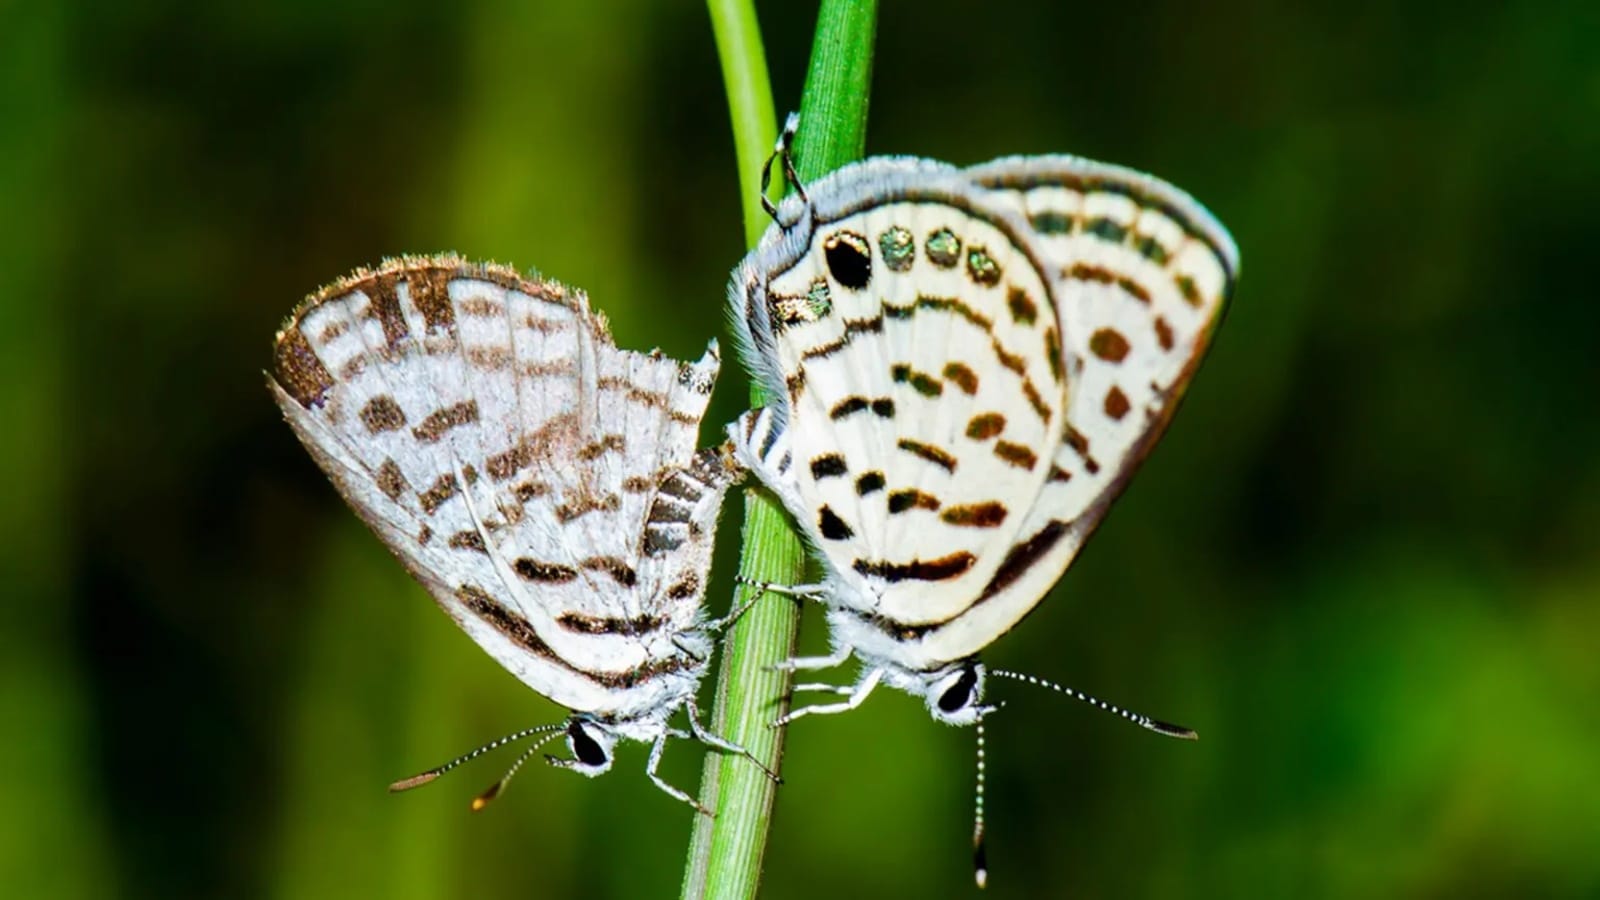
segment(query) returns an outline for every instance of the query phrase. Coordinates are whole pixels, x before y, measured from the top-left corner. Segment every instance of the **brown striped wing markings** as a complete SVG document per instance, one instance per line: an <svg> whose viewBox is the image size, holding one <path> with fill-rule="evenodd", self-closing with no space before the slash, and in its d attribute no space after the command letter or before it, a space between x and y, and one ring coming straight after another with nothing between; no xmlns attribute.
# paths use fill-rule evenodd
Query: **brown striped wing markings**
<svg viewBox="0 0 1600 900"><path fill-rule="evenodd" d="M825 278L832 309L811 321L793 321L776 336L776 352L785 380L800 376L806 385L794 401L789 437L795 458L796 518L803 520L833 569L860 585L854 596L880 616L906 622L939 621L959 614L995 573L1049 467L1009 462L995 451L999 429L969 427L976 416L1003 423L1004 441L1047 459L1060 437L1067 379L1050 362L1049 342L1038 311L1053 319L1045 277L1003 227L945 204L901 202L872 207L817 228L816 247L836 233L860 234L875 251L882 235L898 227L913 233L917 256L896 270L874 254L869 281L857 289L833 276L827 255L815 249L768 283L772 297L801 296ZM881 470L888 490L860 492L856 477ZM937 499L939 504L894 504L910 492ZM928 254L929 235L939 235L934 256ZM863 404L887 398L872 415Z"/></svg>
<svg viewBox="0 0 1600 900"><path fill-rule="evenodd" d="M663 478L692 461L699 423L718 364L714 351L692 366L654 354L618 350L580 292L497 267L472 265L455 258L409 258L349 277L308 299L281 331L273 391L286 417L341 492L461 626L518 677L569 708L604 712L627 700L614 693L626 672L672 672L662 661L678 654L670 635L693 626L699 614L699 592L681 596L686 583L703 584L723 481L685 513L700 535L679 552L651 555L643 549L644 524ZM459 601L463 584L504 606L499 629ZM565 622L660 622L651 634L564 627ZM410 423L431 423L422 440L409 428L392 427L397 415ZM455 485L445 496L426 493L443 479ZM526 573L570 573L572 578L528 579ZM565 508L580 512L563 523L557 511Z"/></svg>
<svg viewBox="0 0 1600 900"><path fill-rule="evenodd" d="M1056 583L1164 431L1198 367L1224 312L1238 272L1237 251L1225 230L1193 200L1170 186L1138 173L1063 157L1002 161L972 170L974 181L993 189L996 205L1017 210L1031 222L1054 223L1056 227L1034 233L1035 244L1054 281L1067 364L1072 372L1065 436L1053 455L1053 472L1020 527L1016 557L1010 576L990 585L970 611L947 628L929 630L917 638L921 654L954 659L974 652L1008 630Z"/></svg>
<svg viewBox="0 0 1600 900"><path fill-rule="evenodd" d="M944 321L915 327L917 359L898 359L895 325L941 305L938 288L920 288L916 304L878 291L879 270L865 291L852 293L829 281L830 314L775 330L751 298L784 293L796 298L823 271L820 255L794 240L808 228L774 229L737 272L744 304L734 312L746 327L758 375L790 401L779 406L795 443L826 446L845 461L818 467L826 476L807 486L807 451L796 449L798 486L786 476L772 487L808 529L836 577L834 635L869 660L907 671L931 671L971 656L1017 624L1053 586L1168 423L1222 315L1239 266L1231 237L1198 203L1163 181L1130 170L1070 157L1015 157L964 170L922 160L880 159L858 163L808 187L812 246L847 224L880 253L893 256L895 273L911 269L927 284L968 270L994 282L991 264L998 264L1002 289L1017 267L982 236L983 259L963 260L976 241L960 226L938 236L937 271L925 271L931 233L920 226L878 239L878 223L849 221L914 199L948 207L958 219L983 219L1008 232L1015 247L1043 273L1046 289L1008 293L1003 311L944 303ZM849 489L864 500L896 496L905 517L982 501L952 494L952 484L972 477L972 448L961 446L954 429L982 445L989 459L1042 475L1031 493L1002 489L1018 508L1006 510L1003 546L987 545L961 577L909 592L903 605L877 599L881 584L852 579L805 516L809 504L823 505L853 527L852 546L899 527L851 506L840 493ZM972 403L957 414L900 426L901 418L925 411L914 404L940 404L1015 372L1026 351L999 341L988 355L974 353L970 335L954 353L951 332L981 322L1031 322L1043 339L1044 366L1025 365L1033 384L1013 379L1007 399ZM824 423L823 410L850 389L876 397L885 365L907 364L895 381L893 425L851 415L852 429L806 437L807 423ZM913 429L921 447L939 445L954 450L955 467L923 465L919 484L896 483L904 460L887 449L901 426ZM954 558L935 540L954 531L923 528L898 564ZM881 307L885 341L860 347L846 339L842 321L869 319ZM1018 430L1029 414L1049 405L1066 407L1044 445ZM1041 368L1066 384L1063 393L1045 392ZM779 221L795 221L801 206L792 198L778 213ZM974 512L957 516L962 521L999 518ZM952 356L944 369L931 356Z"/></svg>

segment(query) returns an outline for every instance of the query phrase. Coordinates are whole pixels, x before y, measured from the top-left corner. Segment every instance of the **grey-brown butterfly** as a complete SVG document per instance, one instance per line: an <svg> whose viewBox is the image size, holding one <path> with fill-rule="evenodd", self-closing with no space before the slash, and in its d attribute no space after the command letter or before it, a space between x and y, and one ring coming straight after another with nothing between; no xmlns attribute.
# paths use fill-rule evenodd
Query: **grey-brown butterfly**
<svg viewBox="0 0 1600 900"><path fill-rule="evenodd" d="M573 712L565 722L523 730L391 787L397 791L424 783L483 752L526 737L541 736L473 806L480 809L545 741L564 735L572 756L550 762L592 777L611 768L615 742L626 737L651 743L647 773L666 793L699 808L687 794L662 780L656 770L667 739L692 736L724 751L744 752L702 728L694 700L718 629L726 620L707 622L703 602L719 505L737 470L724 448L695 451L699 426L719 367L715 343L697 363L619 349L581 291L498 267L447 257L406 257L351 275L307 298L279 332L269 387L295 433L350 504L466 634L523 683ZM688 732L668 724L678 710L687 712Z"/></svg>

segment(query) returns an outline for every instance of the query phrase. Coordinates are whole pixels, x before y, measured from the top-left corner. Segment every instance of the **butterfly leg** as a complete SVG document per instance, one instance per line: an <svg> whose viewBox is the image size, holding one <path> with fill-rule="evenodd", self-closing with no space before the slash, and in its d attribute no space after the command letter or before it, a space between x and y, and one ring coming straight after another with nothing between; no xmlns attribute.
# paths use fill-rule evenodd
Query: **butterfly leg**
<svg viewBox="0 0 1600 900"><path fill-rule="evenodd" d="M791 596L811 596L810 590L814 588L820 589L821 585L782 585L771 583L754 581L736 576L736 583L757 588L745 602L735 608L726 616L708 622L702 627L707 631L716 632L731 626L760 600L764 592L770 592Z"/></svg>
<svg viewBox="0 0 1600 900"><path fill-rule="evenodd" d="M696 811L709 817L713 817L714 813L699 803L685 792L668 783L657 773L667 740L672 737L689 737L682 732L666 728L655 741L650 752L647 765L647 774L657 787L669 795L693 807Z"/></svg>
<svg viewBox="0 0 1600 900"><path fill-rule="evenodd" d="M714 733L704 727L700 721L698 706L691 700L686 705L686 714L690 724L692 736L703 743L718 750L739 755L749 760L758 767L776 784L782 784L780 776L769 768L745 748Z"/></svg>
<svg viewBox="0 0 1600 900"><path fill-rule="evenodd" d="M806 671L833 668L843 664L849 659L851 652L850 647L841 647L826 657L793 657L773 664L772 669L779 671Z"/></svg>
<svg viewBox="0 0 1600 900"><path fill-rule="evenodd" d="M874 668L867 672L850 691L848 699L838 703L813 705L794 710L774 722L775 727L787 724L805 715L818 714L834 714L854 709L859 706L879 683L884 674L884 669Z"/></svg>
<svg viewBox="0 0 1600 900"><path fill-rule="evenodd" d="M842 695L849 695L853 693L854 685L839 685L824 683L807 683L794 685L791 690L797 692L824 692Z"/></svg>

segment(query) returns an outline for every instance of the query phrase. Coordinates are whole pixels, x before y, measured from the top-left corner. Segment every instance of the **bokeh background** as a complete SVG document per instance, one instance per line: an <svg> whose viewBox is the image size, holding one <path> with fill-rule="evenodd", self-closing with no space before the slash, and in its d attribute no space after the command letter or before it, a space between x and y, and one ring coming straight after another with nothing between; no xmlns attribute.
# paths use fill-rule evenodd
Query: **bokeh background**
<svg viewBox="0 0 1600 900"><path fill-rule="evenodd" d="M1219 340L1168 437L1052 598L988 657L1199 729L1199 744L1167 742L1045 693L1007 684L990 735L991 894L998 897L1600 897L1600 240L1600 6L1562 4L1120 3L885 3L868 148L970 163L1013 152L1069 151L1156 171L1202 198L1238 237L1245 275ZM402 251L455 250L539 270L588 289L624 345L690 355L723 330L723 284L742 247L731 140L709 25L698 3L8 3L0 39L0 553L6 597L0 635L0 890L10 897L653 897L676 893L691 816L647 783L638 745L595 782L534 766L484 815L465 807L507 760L484 761L412 795L388 796L387 783L513 729L559 716L457 633L341 503L280 420L262 385L273 330L302 294L356 266ZM935 725L905 696L882 690L859 712L794 727L768 863L766 897L968 896L973 735ZM798 103L815 8L776 0L759 4L780 111ZM730 362L711 420L736 415L745 389ZM676 746L665 771L692 787L700 751Z"/></svg>

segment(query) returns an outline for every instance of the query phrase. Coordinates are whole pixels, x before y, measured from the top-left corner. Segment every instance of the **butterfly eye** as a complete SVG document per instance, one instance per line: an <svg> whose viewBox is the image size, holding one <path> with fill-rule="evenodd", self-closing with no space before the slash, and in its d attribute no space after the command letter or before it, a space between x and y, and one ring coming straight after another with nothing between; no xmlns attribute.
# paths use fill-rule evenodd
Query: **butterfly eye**
<svg viewBox="0 0 1600 900"><path fill-rule="evenodd" d="M853 290L863 289L870 282L872 271L872 261L869 243L863 236L849 231L841 231L826 238L824 242L824 255L831 275L843 287Z"/></svg>
<svg viewBox="0 0 1600 900"><path fill-rule="evenodd" d="M939 710L947 714L955 714L976 701L975 690L978 677L975 668L969 665L963 669L960 675L953 684L942 693L938 701Z"/></svg>
<svg viewBox="0 0 1600 900"><path fill-rule="evenodd" d="M609 762L607 753L600 743L587 733L580 722L574 720L568 729L569 743L572 751L579 762L587 766L600 767L607 766Z"/></svg>

